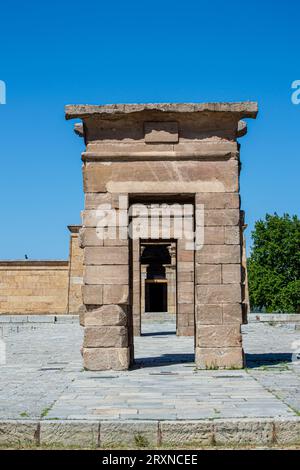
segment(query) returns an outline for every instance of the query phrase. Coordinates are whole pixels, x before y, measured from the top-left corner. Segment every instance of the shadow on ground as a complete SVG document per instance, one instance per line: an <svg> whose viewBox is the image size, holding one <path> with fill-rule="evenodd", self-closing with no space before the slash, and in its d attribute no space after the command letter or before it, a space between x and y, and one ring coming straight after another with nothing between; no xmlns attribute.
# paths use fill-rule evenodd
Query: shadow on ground
<svg viewBox="0 0 300 470"><path fill-rule="evenodd" d="M164 354L159 356L153 357L148 357L135 359L135 362L133 368L137 368L156 367L168 365L187 363L192 363L190 364L194 366L195 356L196 355L187 353L181 354Z"/></svg>
<svg viewBox="0 0 300 470"><path fill-rule="evenodd" d="M273 353L257 354L245 353L246 363L246 368L254 368L264 366L269 366L279 364L288 363L292 362L292 353Z"/></svg>

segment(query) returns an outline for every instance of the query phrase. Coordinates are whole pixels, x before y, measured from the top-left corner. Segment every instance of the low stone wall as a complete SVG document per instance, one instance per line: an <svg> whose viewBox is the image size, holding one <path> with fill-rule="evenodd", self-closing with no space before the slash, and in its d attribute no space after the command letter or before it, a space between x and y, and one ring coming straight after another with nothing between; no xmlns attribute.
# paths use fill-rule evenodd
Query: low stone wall
<svg viewBox="0 0 300 470"><path fill-rule="evenodd" d="M67 312L68 298L69 272L69 261L19 261L0 261L0 314L42 314L52 312L59 314Z"/></svg>
<svg viewBox="0 0 300 470"><path fill-rule="evenodd" d="M74 448L116 448L123 446L131 448L138 447L141 442L143 447L178 446L194 445L212 447L218 446L233 447L238 446L259 447L276 445L283 446L296 445L300 443L300 418L282 419L278 418L270 419L259 418L251 419L246 418L208 421L209 420L139 421L127 420L119 421L58 420L54 421L48 420L12 420L0 422L0 446L9 446L15 448L29 447Z"/></svg>
<svg viewBox="0 0 300 470"><path fill-rule="evenodd" d="M299 323L300 325L300 314L277 313L276 313L250 313L252 314L248 314L248 321L249 323L253 322L282 323Z"/></svg>

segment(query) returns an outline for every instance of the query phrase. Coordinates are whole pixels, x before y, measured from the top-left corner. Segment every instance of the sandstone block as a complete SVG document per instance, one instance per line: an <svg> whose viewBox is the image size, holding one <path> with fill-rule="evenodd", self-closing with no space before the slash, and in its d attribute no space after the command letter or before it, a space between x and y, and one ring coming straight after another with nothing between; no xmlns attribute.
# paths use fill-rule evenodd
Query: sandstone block
<svg viewBox="0 0 300 470"><path fill-rule="evenodd" d="M222 309L223 307L223 323L237 323L242 324L242 305L239 303L233 303L231 304L223 304Z"/></svg>
<svg viewBox="0 0 300 470"><path fill-rule="evenodd" d="M82 249L88 246L97 246L95 247L103 246L104 240L101 232L97 231L96 227L92 227L94 228L81 228L79 231L79 245Z"/></svg>
<svg viewBox="0 0 300 470"><path fill-rule="evenodd" d="M161 433L161 445L173 445L177 447L181 445L183 446L192 443L196 445L213 445L213 423L210 421L204 421L199 422L191 421L161 421L160 425Z"/></svg>
<svg viewBox="0 0 300 470"><path fill-rule="evenodd" d="M194 303L194 283L192 282L182 282L178 283L178 293L177 295L179 304Z"/></svg>
<svg viewBox="0 0 300 470"><path fill-rule="evenodd" d="M118 305L102 305L101 307L90 311L86 311L84 314L84 326L125 326L127 323L127 315L123 308Z"/></svg>
<svg viewBox="0 0 300 470"><path fill-rule="evenodd" d="M128 302L129 292L129 288L127 284L125 285L116 285L118 286L110 285L104 285L103 288L103 303L106 304L127 304Z"/></svg>
<svg viewBox="0 0 300 470"><path fill-rule="evenodd" d="M225 241L224 235L225 227L221 226L216 226L212 227L206 226L204 228L204 244L207 245L222 245L226 242Z"/></svg>
<svg viewBox="0 0 300 470"><path fill-rule="evenodd" d="M175 168L172 161L133 161L113 162L108 165L104 162L90 162L86 163L83 169L84 179L84 189L85 193L92 192L133 193L151 193L155 192L164 193L189 193L206 191L207 192L233 192L238 191L238 161L229 159L228 161L177 161Z"/></svg>
<svg viewBox="0 0 300 470"><path fill-rule="evenodd" d="M105 247L100 247L86 247L84 251L84 264L87 265L128 265L128 247L123 246L119 247L117 246L112 249Z"/></svg>
<svg viewBox="0 0 300 470"><path fill-rule="evenodd" d="M221 284L221 265L215 264L200 264L202 265L197 264L196 267L196 284Z"/></svg>
<svg viewBox="0 0 300 470"><path fill-rule="evenodd" d="M289 418L279 419L278 418L274 421L275 433L275 440L277 444L288 445L295 445L300 443L300 417L293 418Z"/></svg>
<svg viewBox="0 0 300 470"><path fill-rule="evenodd" d="M239 209L212 209L208 210L204 210L204 226L238 226L240 219L240 213ZM203 223L200 218L200 226ZM197 217L197 210L196 212L196 219Z"/></svg>
<svg viewBox="0 0 300 470"><path fill-rule="evenodd" d="M1 421L0 426L0 445L5 446L37 446L39 438L38 431L38 422L31 420L23 420L11 421Z"/></svg>
<svg viewBox="0 0 300 470"><path fill-rule="evenodd" d="M205 348L220 348L237 347L241 347L241 331L239 325L220 325L216 326L210 325L202 325L198 326L196 336L196 343L198 347Z"/></svg>
<svg viewBox="0 0 300 470"><path fill-rule="evenodd" d="M230 284L241 283L241 268L240 264L226 264L222 265L222 280L223 284Z"/></svg>
<svg viewBox="0 0 300 470"><path fill-rule="evenodd" d="M77 421L79 420L73 421L70 420L66 421L61 420L59 421L42 421L40 431L40 441L41 445L62 447L66 447L70 446L82 448L88 447L89 448L94 448L98 446L99 428L99 422Z"/></svg>
<svg viewBox="0 0 300 470"><path fill-rule="evenodd" d="M204 245L202 249L195 252L195 257L196 263L211 264L230 264L239 263L241 258L240 249L240 245Z"/></svg>
<svg viewBox="0 0 300 470"><path fill-rule="evenodd" d="M178 306L178 313L183 314L194 314L194 302L193 304L189 303L180 303Z"/></svg>
<svg viewBox="0 0 300 470"><path fill-rule="evenodd" d="M107 284L119 285L119 284L123 285L128 283L128 265L104 265L100 266L85 266L84 275L84 284L100 284L104 285Z"/></svg>
<svg viewBox="0 0 300 470"><path fill-rule="evenodd" d="M194 272L190 271L191 272L178 272L177 275L178 282L193 282L194 278Z"/></svg>
<svg viewBox="0 0 300 470"><path fill-rule="evenodd" d="M192 250L178 250L178 261L189 262L193 262L194 258L194 251Z"/></svg>
<svg viewBox="0 0 300 470"><path fill-rule="evenodd" d="M194 272L194 263L192 262L188 262L178 261L177 265L179 274L180 273L187 273Z"/></svg>
<svg viewBox="0 0 300 470"><path fill-rule="evenodd" d="M86 311L86 307L85 305L81 305L78 310L79 318L79 324L82 326L84 326L85 322L84 321L84 316Z"/></svg>
<svg viewBox="0 0 300 470"><path fill-rule="evenodd" d="M88 327L86 326L84 330L84 337L83 348L127 348L128 344L127 328L123 326L114 326Z"/></svg>
<svg viewBox="0 0 300 470"><path fill-rule="evenodd" d="M140 420L135 422L105 421L101 422L100 446L106 448L118 446L136 446L136 442L138 438L142 438L146 446L158 446L158 426L156 421L144 421Z"/></svg>
<svg viewBox="0 0 300 470"><path fill-rule="evenodd" d="M195 352L195 357L196 367L201 369L224 368L243 368L243 352L241 347L213 348L208 348L196 347Z"/></svg>
<svg viewBox="0 0 300 470"><path fill-rule="evenodd" d="M98 285L85 285L83 286L82 287L82 291L83 303L87 305L101 305L103 302L103 287Z"/></svg>
<svg viewBox="0 0 300 470"><path fill-rule="evenodd" d="M222 305L218 304L203 304L205 305L198 304L197 307L196 322L203 325L217 325L222 324Z"/></svg>
<svg viewBox="0 0 300 470"><path fill-rule="evenodd" d="M241 242L241 235L240 231L241 231L239 226L226 226L225 228L224 226L225 234L224 238L225 240L225 244L230 245L239 245Z"/></svg>
<svg viewBox="0 0 300 470"><path fill-rule="evenodd" d="M129 366L129 362L130 354L129 348L83 348L83 357L84 367L88 370L127 370Z"/></svg>
<svg viewBox="0 0 300 470"><path fill-rule="evenodd" d="M102 227L113 227L128 226L128 214L127 210L121 210L100 208L96 210L86 210L82 211L82 222L84 227L97 227L98 229Z"/></svg>
<svg viewBox="0 0 300 470"><path fill-rule="evenodd" d="M105 193L85 193L85 206L84 206L86 210L95 210L99 208L99 206L105 205L105 207L110 207L108 206L112 204L112 194L107 192L103 192Z"/></svg>
<svg viewBox="0 0 300 470"><path fill-rule="evenodd" d="M201 304L227 303L232 303L241 302L241 286L238 284L230 284L226 285L199 285L196 287L197 297L197 302Z"/></svg>
<svg viewBox="0 0 300 470"><path fill-rule="evenodd" d="M194 326L192 325L188 325L190 326L178 326L177 329L177 336L194 336L195 331L194 330Z"/></svg>
<svg viewBox="0 0 300 470"><path fill-rule="evenodd" d="M240 198L238 192L232 193L228 193L222 192L224 193L197 193L195 199L195 204L203 204L205 209L238 209L240 206Z"/></svg>
<svg viewBox="0 0 300 470"><path fill-rule="evenodd" d="M244 444L261 446L271 444L273 440L273 424L271 420L255 418L251 419L251 418L240 420L236 419L228 420L217 420L214 426L214 437L217 445L240 445Z"/></svg>

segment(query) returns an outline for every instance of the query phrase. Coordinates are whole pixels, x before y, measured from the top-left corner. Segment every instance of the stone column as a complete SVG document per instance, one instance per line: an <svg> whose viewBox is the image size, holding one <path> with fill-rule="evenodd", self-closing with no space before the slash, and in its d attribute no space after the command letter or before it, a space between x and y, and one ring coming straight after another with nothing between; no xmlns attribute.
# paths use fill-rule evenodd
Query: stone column
<svg viewBox="0 0 300 470"><path fill-rule="evenodd" d="M68 301L67 309L67 313L77 313L82 304L82 298L81 289L83 281L83 254L81 249L78 243L78 235L81 225L69 225L68 228L70 232L69 257Z"/></svg>
<svg viewBox="0 0 300 470"><path fill-rule="evenodd" d="M85 209L83 213L83 224L80 234L81 245L84 249L84 274L83 297L84 308L81 314L81 323L84 327L83 358L85 368L91 370L106 370L110 369L119 370L128 369L131 356L128 328L131 328L128 318L129 272L128 260L129 262L127 228L127 207L119 207L118 196L108 193L87 193L85 197ZM102 229L102 207L108 207L105 212L110 227Z"/></svg>
<svg viewBox="0 0 300 470"><path fill-rule="evenodd" d="M196 204L204 204L204 220L197 220L196 214L196 224L204 224L204 246L195 253L196 263L196 363L199 368L243 368L243 354L241 340L242 309L241 304L241 239L239 199L239 193L202 193L196 195Z"/></svg>

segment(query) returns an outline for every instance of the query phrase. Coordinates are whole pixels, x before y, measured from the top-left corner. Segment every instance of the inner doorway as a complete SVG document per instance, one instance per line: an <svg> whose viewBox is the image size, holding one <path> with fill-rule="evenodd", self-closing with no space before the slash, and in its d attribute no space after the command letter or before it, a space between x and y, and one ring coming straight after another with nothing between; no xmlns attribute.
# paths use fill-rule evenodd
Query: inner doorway
<svg viewBox="0 0 300 470"><path fill-rule="evenodd" d="M146 279L145 282L145 313L156 312L168 312L168 305L167 298L168 287L166 279L161 281Z"/></svg>
<svg viewBox="0 0 300 470"><path fill-rule="evenodd" d="M147 321L158 322L165 322L172 326L172 331L176 332L176 315L177 311L176 286L176 273L177 269L176 262L176 241L171 241L161 240L157 241L149 240L140 240L140 271L141 297L140 301L141 311L141 323L142 331Z"/></svg>

